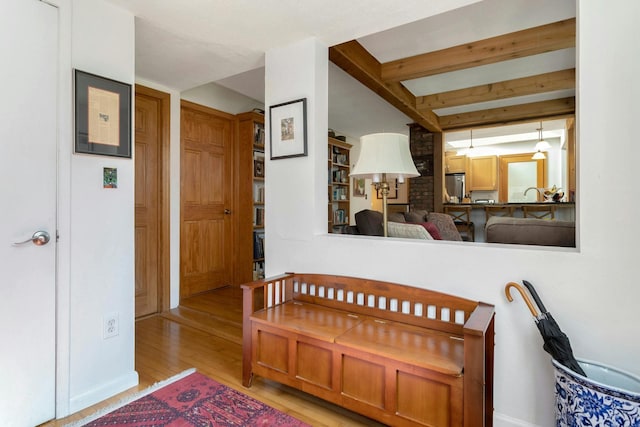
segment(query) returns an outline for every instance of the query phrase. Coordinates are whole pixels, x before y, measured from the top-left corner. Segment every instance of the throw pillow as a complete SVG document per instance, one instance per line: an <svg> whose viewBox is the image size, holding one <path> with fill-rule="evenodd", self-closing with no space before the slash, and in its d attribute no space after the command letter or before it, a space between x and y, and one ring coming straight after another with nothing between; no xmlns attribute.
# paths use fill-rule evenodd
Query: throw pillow
<svg viewBox="0 0 640 427"><path fill-rule="evenodd" d="M388 215L388 221L395 222L403 223L406 222L405 219L404 214L400 212L394 212L389 214Z"/></svg>
<svg viewBox="0 0 640 427"><path fill-rule="evenodd" d="M422 226L427 230L434 240L442 240L442 238L439 231L437 227L434 223L428 222L420 222L422 223L417 223L417 224Z"/></svg>
<svg viewBox="0 0 640 427"><path fill-rule="evenodd" d="M433 240L433 238L421 224L398 223L394 222L388 222L387 226L388 228L388 237L406 238L428 240Z"/></svg>
<svg viewBox="0 0 640 427"><path fill-rule="evenodd" d="M458 241L462 241L460 234L457 229L451 216L447 214L432 212L428 214L428 222L434 223L439 231L442 240Z"/></svg>
<svg viewBox="0 0 640 427"><path fill-rule="evenodd" d="M427 221L427 211L425 210L412 210L414 211L407 212L404 214L406 221L406 222L413 223L421 223Z"/></svg>

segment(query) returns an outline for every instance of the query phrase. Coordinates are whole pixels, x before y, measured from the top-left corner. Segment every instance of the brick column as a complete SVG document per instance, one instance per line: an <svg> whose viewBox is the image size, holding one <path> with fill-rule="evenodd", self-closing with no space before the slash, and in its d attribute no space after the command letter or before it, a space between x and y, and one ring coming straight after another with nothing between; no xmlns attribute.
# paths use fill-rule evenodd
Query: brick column
<svg viewBox="0 0 640 427"><path fill-rule="evenodd" d="M430 212L434 211L434 135L418 124L412 124L410 127L410 150L415 163L421 176L410 179L409 198L410 210L426 210Z"/></svg>

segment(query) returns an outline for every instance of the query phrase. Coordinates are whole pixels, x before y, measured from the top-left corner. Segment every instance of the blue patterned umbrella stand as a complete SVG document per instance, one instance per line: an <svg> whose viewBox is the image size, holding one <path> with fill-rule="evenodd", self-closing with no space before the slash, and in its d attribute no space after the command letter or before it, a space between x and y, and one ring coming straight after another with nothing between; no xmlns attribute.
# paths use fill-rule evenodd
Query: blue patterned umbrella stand
<svg viewBox="0 0 640 427"><path fill-rule="evenodd" d="M640 377L608 366L585 360L577 360L589 377L577 374L554 359L552 362L555 369L556 423L557 427L590 426L640 427Z"/></svg>

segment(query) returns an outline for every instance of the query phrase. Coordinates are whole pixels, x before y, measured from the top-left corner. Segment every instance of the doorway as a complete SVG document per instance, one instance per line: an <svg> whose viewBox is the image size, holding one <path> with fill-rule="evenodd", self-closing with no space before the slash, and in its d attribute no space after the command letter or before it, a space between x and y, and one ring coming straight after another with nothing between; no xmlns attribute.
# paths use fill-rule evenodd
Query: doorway
<svg viewBox="0 0 640 427"><path fill-rule="evenodd" d="M547 176L546 169L546 159L533 160L531 152L523 154L503 155L499 157L500 164L499 169L500 177L499 198L500 202L521 203L540 201L537 198L538 191L534 191L525 193L528 187L542 188L546 187Z"/></svg>
<svg viewBox="0 0 640 427"><path fill-rule="evenodd" d="M232 284L233 275L234 231L233 214L234 198L233 194L234 182L232 170L235 117L230 114L186 101L181 101L181 170L180 297L181 299Z"/></svg>
<svg viewBox="0 0 640 427"><path fill-rule="evenodd" d="M135 91L135 232L135 314L136 318L167 310L169 306L169 157L170 136L170 94L136 84Z"/></svg>

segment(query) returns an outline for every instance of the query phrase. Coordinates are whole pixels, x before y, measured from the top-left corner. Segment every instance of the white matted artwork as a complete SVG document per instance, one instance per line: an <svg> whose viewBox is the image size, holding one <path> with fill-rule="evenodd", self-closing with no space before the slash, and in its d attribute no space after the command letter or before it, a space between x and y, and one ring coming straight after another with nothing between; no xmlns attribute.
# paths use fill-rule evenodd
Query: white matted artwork
<svg viewBox="0 0 640 427"><path fill-rule="evenodd" d="M306 98L296 100L279 104L270 107L270 159L278 159L303 156L307 156L306 106Z"/></svg>

